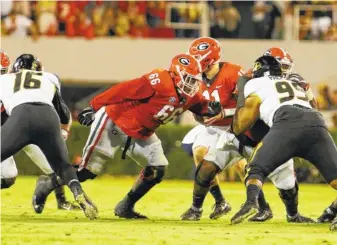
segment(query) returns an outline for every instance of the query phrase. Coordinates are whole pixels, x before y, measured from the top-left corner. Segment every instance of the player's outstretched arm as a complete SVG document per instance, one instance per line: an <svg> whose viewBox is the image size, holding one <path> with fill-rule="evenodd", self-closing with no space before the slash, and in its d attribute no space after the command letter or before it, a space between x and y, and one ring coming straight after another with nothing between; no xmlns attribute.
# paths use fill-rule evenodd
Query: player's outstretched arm
<svg viewBox="0 0 337 245"><path fill-rule="evenodd" d="M233 124L232 126L233 132L237 135L238 135L244 132L254 125L259 116L259 109L261 102L260 98L256 96L252 95L247 98L246 98L244 106L238 109L237 110L234 116Z"/></svg>
<svg viewBox="0 0 337 245"><path fill-rule="evenodd" d="M135 100L139 100L151 97L155 92L149 81L144 77L139 78L118 84L95 96L90 102L90 106L95 110L93 111L98 111L102 107L108 105L120 103L126 101Z"/></svg>
<svg viewBox="0 0 337 245"><path fill-rule="evenodd" d="M61 124L62 135L65 140L66 140L69 134L70 129L72 122L71 113L68 107L62 97L58 89L56 91L52 102L59 116Z"/></svg>
<svg viewBox="0 0 337 245"><path fill-rule="evenodd" d="M243 107L245 102L244 91L245 86L247 82L251 79L251 77L243 75L238 78L237 83L238 94L237 105L236 107L237 109Z"/></svg>

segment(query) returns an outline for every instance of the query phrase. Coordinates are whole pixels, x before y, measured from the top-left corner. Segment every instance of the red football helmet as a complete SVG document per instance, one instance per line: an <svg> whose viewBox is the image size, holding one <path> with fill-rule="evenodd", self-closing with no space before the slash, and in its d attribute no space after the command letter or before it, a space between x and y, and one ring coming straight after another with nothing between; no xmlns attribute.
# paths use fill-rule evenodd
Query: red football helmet
<svg viewBox="0 0 337 245"><path fill-rule="evenodd" d="M9 57L4 50L0 49L0 58L1 60L0 65L0 69L1 75L7 73L10 65L10 61Z"/></svg>
<svg viewBox="0 0 337 245"><path fill-rule="evenodd" d="M283 75L286 77L290 75L292 73L294 64L293 65L293 60L287 51L281 48L275 47L268 49L264 54L264 56L272 56L274 57L280 62L282 70Z"/></svg>
<svg viewBox="0 0 337 245"><path fill-rule="evenodd" d="M189 48L189 54L192 55L199 60L203 72L211 65L215 64L219 62L221 58L221 48L220 43L216 40L212 38L208 37L202 37L193 41Z"/></svg>
<svg viewBox="0 0 337 245"><path fill-rule="evenodd" d="M201 69L200 64L197 59L190 55L186 54L179 54L172 59L171 64L169 70L174 82L179 89L188 96L193 97L199 89L200 84L202 80Z"/></svg>

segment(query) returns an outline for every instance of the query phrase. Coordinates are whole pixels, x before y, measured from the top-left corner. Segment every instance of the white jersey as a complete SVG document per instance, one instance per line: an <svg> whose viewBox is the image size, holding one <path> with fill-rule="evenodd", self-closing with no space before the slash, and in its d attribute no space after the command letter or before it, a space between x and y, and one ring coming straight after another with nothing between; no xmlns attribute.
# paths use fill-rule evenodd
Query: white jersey
<svg viewBox="0 0 337 245"><path fill-rule="evenodd" d="M60 90L60 85L58 77L52 73L27 70L24 69L17 73L4 74L0 76L0 87L1 85L0 99L8 115L11 115L12 110L17 106L21 104L27 103L38 102L47 104L53 106L52 101L54 97L56 90Z"/></svg>
<svg viewBox="0 0 337 245"><path fill-rule="evenodd" d="M268 76L266 77L256 78L251 80L246 83L244 90L244 94L245 98L252 96L257 96L261 99L260 112L260 118L267 124L271 127L273 124L273 118L275 113L281 106L286 105L290 105L297 104L305 107L312 108L305 93L304 89L295 82L286 79L281 77L276 77Z"/></svg>

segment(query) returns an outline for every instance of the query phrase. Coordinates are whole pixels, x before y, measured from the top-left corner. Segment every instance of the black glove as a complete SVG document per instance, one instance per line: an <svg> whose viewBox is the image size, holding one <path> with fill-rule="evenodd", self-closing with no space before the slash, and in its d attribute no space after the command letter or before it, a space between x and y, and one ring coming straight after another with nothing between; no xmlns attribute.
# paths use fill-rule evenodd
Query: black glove
<svg viewBox="0 0 337 245"><path fill-rule="evenodd" d="M83 110L83 111L79 113L78 118L78 120L81 125L90 126L93 122L95 118L95 112L92 107L88 107Z"/></svg>
<svg viewBox="0 0 337 245"><path fill-rule="evenodd" d="M216 101L210 101L208 104L208 115L209 117L213 117L217 115L221 112L222 112L222 104L221 106L220 102Z"/></svg>

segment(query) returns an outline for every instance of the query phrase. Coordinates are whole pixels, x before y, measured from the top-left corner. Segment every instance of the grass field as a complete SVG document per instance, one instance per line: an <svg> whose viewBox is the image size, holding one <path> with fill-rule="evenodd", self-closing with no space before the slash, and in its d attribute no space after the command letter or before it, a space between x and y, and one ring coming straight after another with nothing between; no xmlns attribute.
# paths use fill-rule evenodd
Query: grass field
<svg viewBox="0 0 337 245"><path fill-rule="evenodd" d="M43 214L39 215L35 214L31 207L31 197L35 184L36 177L20 177L11 189L2 191L1 196L2 215L1 240L3 245L28 244L40 245L59 244L76 244L87 245L98 244L129 245L133 244L160 245L172 244L177 245L184 244L188 245L235 244L261 245L266 244L303 244L307 245L328 244L337 244L337 233L330 232L327 224L288 224L285 220L285 211L275 188L267 183L264 188L268 199L274 212L274 219L264 224L246 223L234 226L229 224L230 218L238 209L244 200L245 194L242 184L222 183L222 188L233 209L229 215L216 221L208 219L213 201L209 195L204 206L203 219L199 222L183 222L179 220L180 215L191 205L192 181L174 181L166 180L150 192L137 206L137 210L149 216L150 220L145 221L125 220L116 218L112 211L115 204L128 192L134 178L120 178L104 177L84 184L84 188L88 194L98 206L100 213L100 219L93 221L87 220L81 211L61 211L57 210L54 196L50 196ZM333 200L336 195L332 189L325 185L309 185L301 184L300 189L300 209L302 213L314 218L318 217L323 209Z"/></svg>

